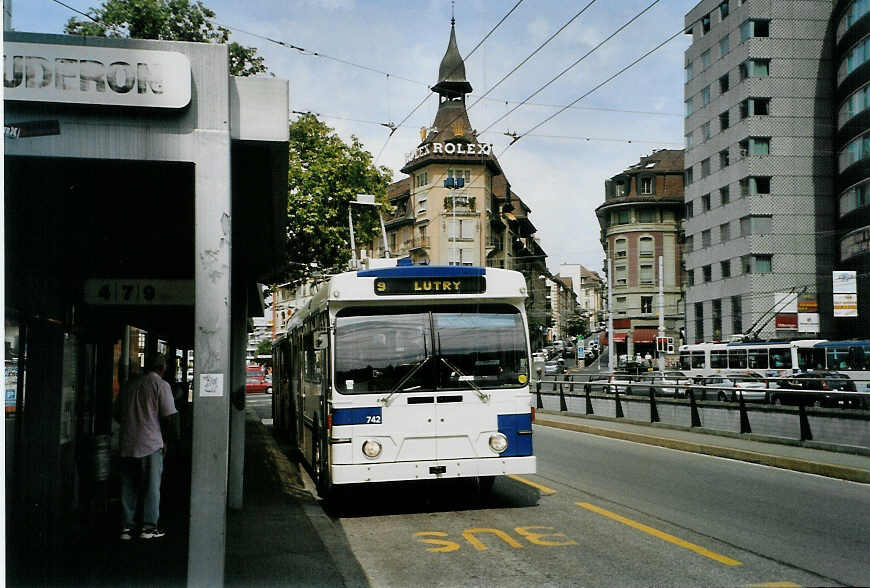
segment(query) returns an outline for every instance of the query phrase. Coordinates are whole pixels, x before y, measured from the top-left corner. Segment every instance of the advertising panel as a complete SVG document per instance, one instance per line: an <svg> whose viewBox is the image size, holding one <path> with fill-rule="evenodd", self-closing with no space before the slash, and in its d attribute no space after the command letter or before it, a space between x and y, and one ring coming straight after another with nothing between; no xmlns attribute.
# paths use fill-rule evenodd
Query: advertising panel
<svg viewBox="0 0 870 588"><path fill-rule="evenodd" d="M798 333L817 334L820 332L820 321L818 313L800 312L802 313L798 313Z"/></svg>
<svg viewBox="0 0 870 588"><path fill-rule="evenodd" d="M856 271L833 271L833 294L857 294L857 282Z"/></svg>
<svg viewBox="0 0 870 588"><path fill-rule="evenodd" d="M789 331L798 331L798 317L797 313L781 313L776 315L775 320L775 326L776 330Z"/></svg>
<svg viewBox="0 0 870 588"><path fill-rule="evenodd" d="M833 294L833 304L834 308L833 317L857 317L858 313L857 294Z"/></svg>

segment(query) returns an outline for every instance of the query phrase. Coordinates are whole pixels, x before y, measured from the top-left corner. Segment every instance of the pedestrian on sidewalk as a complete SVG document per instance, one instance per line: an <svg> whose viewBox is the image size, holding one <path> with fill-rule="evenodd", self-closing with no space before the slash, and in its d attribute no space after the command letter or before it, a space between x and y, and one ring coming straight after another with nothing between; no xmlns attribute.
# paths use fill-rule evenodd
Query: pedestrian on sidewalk
<svg viewBox="0 0 870 588"><path fill-rule="evenodd" d="M170 386L162 377L166 367L166 359L161 353L146 358L145 374L137 378L132 378L119 395L114 408L115 419L120 423L120 448L121 466L122 540L132 540L136 526L137 511L141 505L140 539L153 539L166 535L158 526L160 507L160 491L166 440L178 439L178 415Z"/></svg>

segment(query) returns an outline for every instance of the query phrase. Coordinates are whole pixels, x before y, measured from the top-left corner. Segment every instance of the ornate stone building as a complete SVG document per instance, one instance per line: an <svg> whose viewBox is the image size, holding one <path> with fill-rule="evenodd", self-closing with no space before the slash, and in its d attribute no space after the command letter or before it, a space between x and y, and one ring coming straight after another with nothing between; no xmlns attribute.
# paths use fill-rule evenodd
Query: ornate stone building
<svg viewBox="0 0 870 588"><path fill-rule="evenodd" d="M388 246L392 256L410 256L414 263L438 265L468 265L498 267L524 272L528 286L527 310L533 347L541 345L549 320L546 309L546 254L535 236L536 229L529 217L531 210L512 190L490 144L482 143L470 123L466 108L466 95L472 91L456 41L455 30L452 23L448 48L440 64L438 82L431 88L440 98L433 126L421 129L420 142L407 157L402 172L408 176L390 185L386 196L392 209L384 214ZM371 243L371 250L377 255L383 248L380 238Z"/></svg>
<svg viewBox="0 0 870 588"><path fill-rule="evenodd" d="M655 152L605 182L605 202L596 209L601 231L601 240L606 256L605 269L611 289L615 348L618 354L655 353L655 340L658 330L659 306L658 302L659 256L663 262L665 335L678 340L680 329L683 325L682 288L682 261L680 243L680 226L683 204L683 151L662 149Z"/></svg>

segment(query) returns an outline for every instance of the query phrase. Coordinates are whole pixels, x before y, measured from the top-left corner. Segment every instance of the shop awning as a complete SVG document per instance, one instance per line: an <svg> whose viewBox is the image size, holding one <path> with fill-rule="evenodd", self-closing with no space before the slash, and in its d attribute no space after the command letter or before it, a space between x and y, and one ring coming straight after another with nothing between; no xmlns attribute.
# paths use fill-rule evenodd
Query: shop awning
<svg viewBox="0 0 870 588"><path fill-rule="evenodd" d="M627 337L627 333L614 333L613 336L613 340L616 344L617 343L625 342Z"/></svg>
<svg viewBox="0 0 870 588"><path fill-rule="evenodd" d="M635 343L654 343L658 334L658 328L645 328L635 327L633 334L633 339Z"/></svg>

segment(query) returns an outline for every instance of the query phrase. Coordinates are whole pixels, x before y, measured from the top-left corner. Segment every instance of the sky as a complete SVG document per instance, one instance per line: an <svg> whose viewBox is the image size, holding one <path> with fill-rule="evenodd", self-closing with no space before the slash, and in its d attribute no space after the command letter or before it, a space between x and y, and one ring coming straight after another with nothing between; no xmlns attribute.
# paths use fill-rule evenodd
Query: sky
<svg viewBox="0 0 870 588"><path fill-rule="evenodd" d="M394 181L405 177L399 170L419 142L419 128L433 124L438 98L427 88L437 82L437 70L449 41L451 9L455 16L457 41L473 91L467 98L469 119L483 142L491 143L512 188L532 210L531 217L553 273L558 273L560 263L580 263L600 273L604 256L599 240L600 230L594 211L604 200L604 182L658 148L683 149L684 52L692 39L681 34L629 70L577 102L583 95L682 29L685 14L698 2L689 0L578 0L484 0L314 0L203 0L216 14L216 22L232 29L231 40L257 48L273 75L290 81L290 111L315 112L347 142L354 134L378 161L393 170ZM26 32L61 33L67 20L77 14L53 0L13 0L12 29ZM655 5L590 55L584 55L651 4ZM70 7L83 11L100 4L99 0L62 0ZM569 21L566 27L514 73L500 81ZM567 72L535 96L529 97L567 68ZM537 128L540 123L574 101L574 105ZM263 36L306 50L292 49L267 40ZM388 124L401 125L388 140ZM523 135L515 144L506 133ZM498 120L522 102L508 117Z"/></svg>

